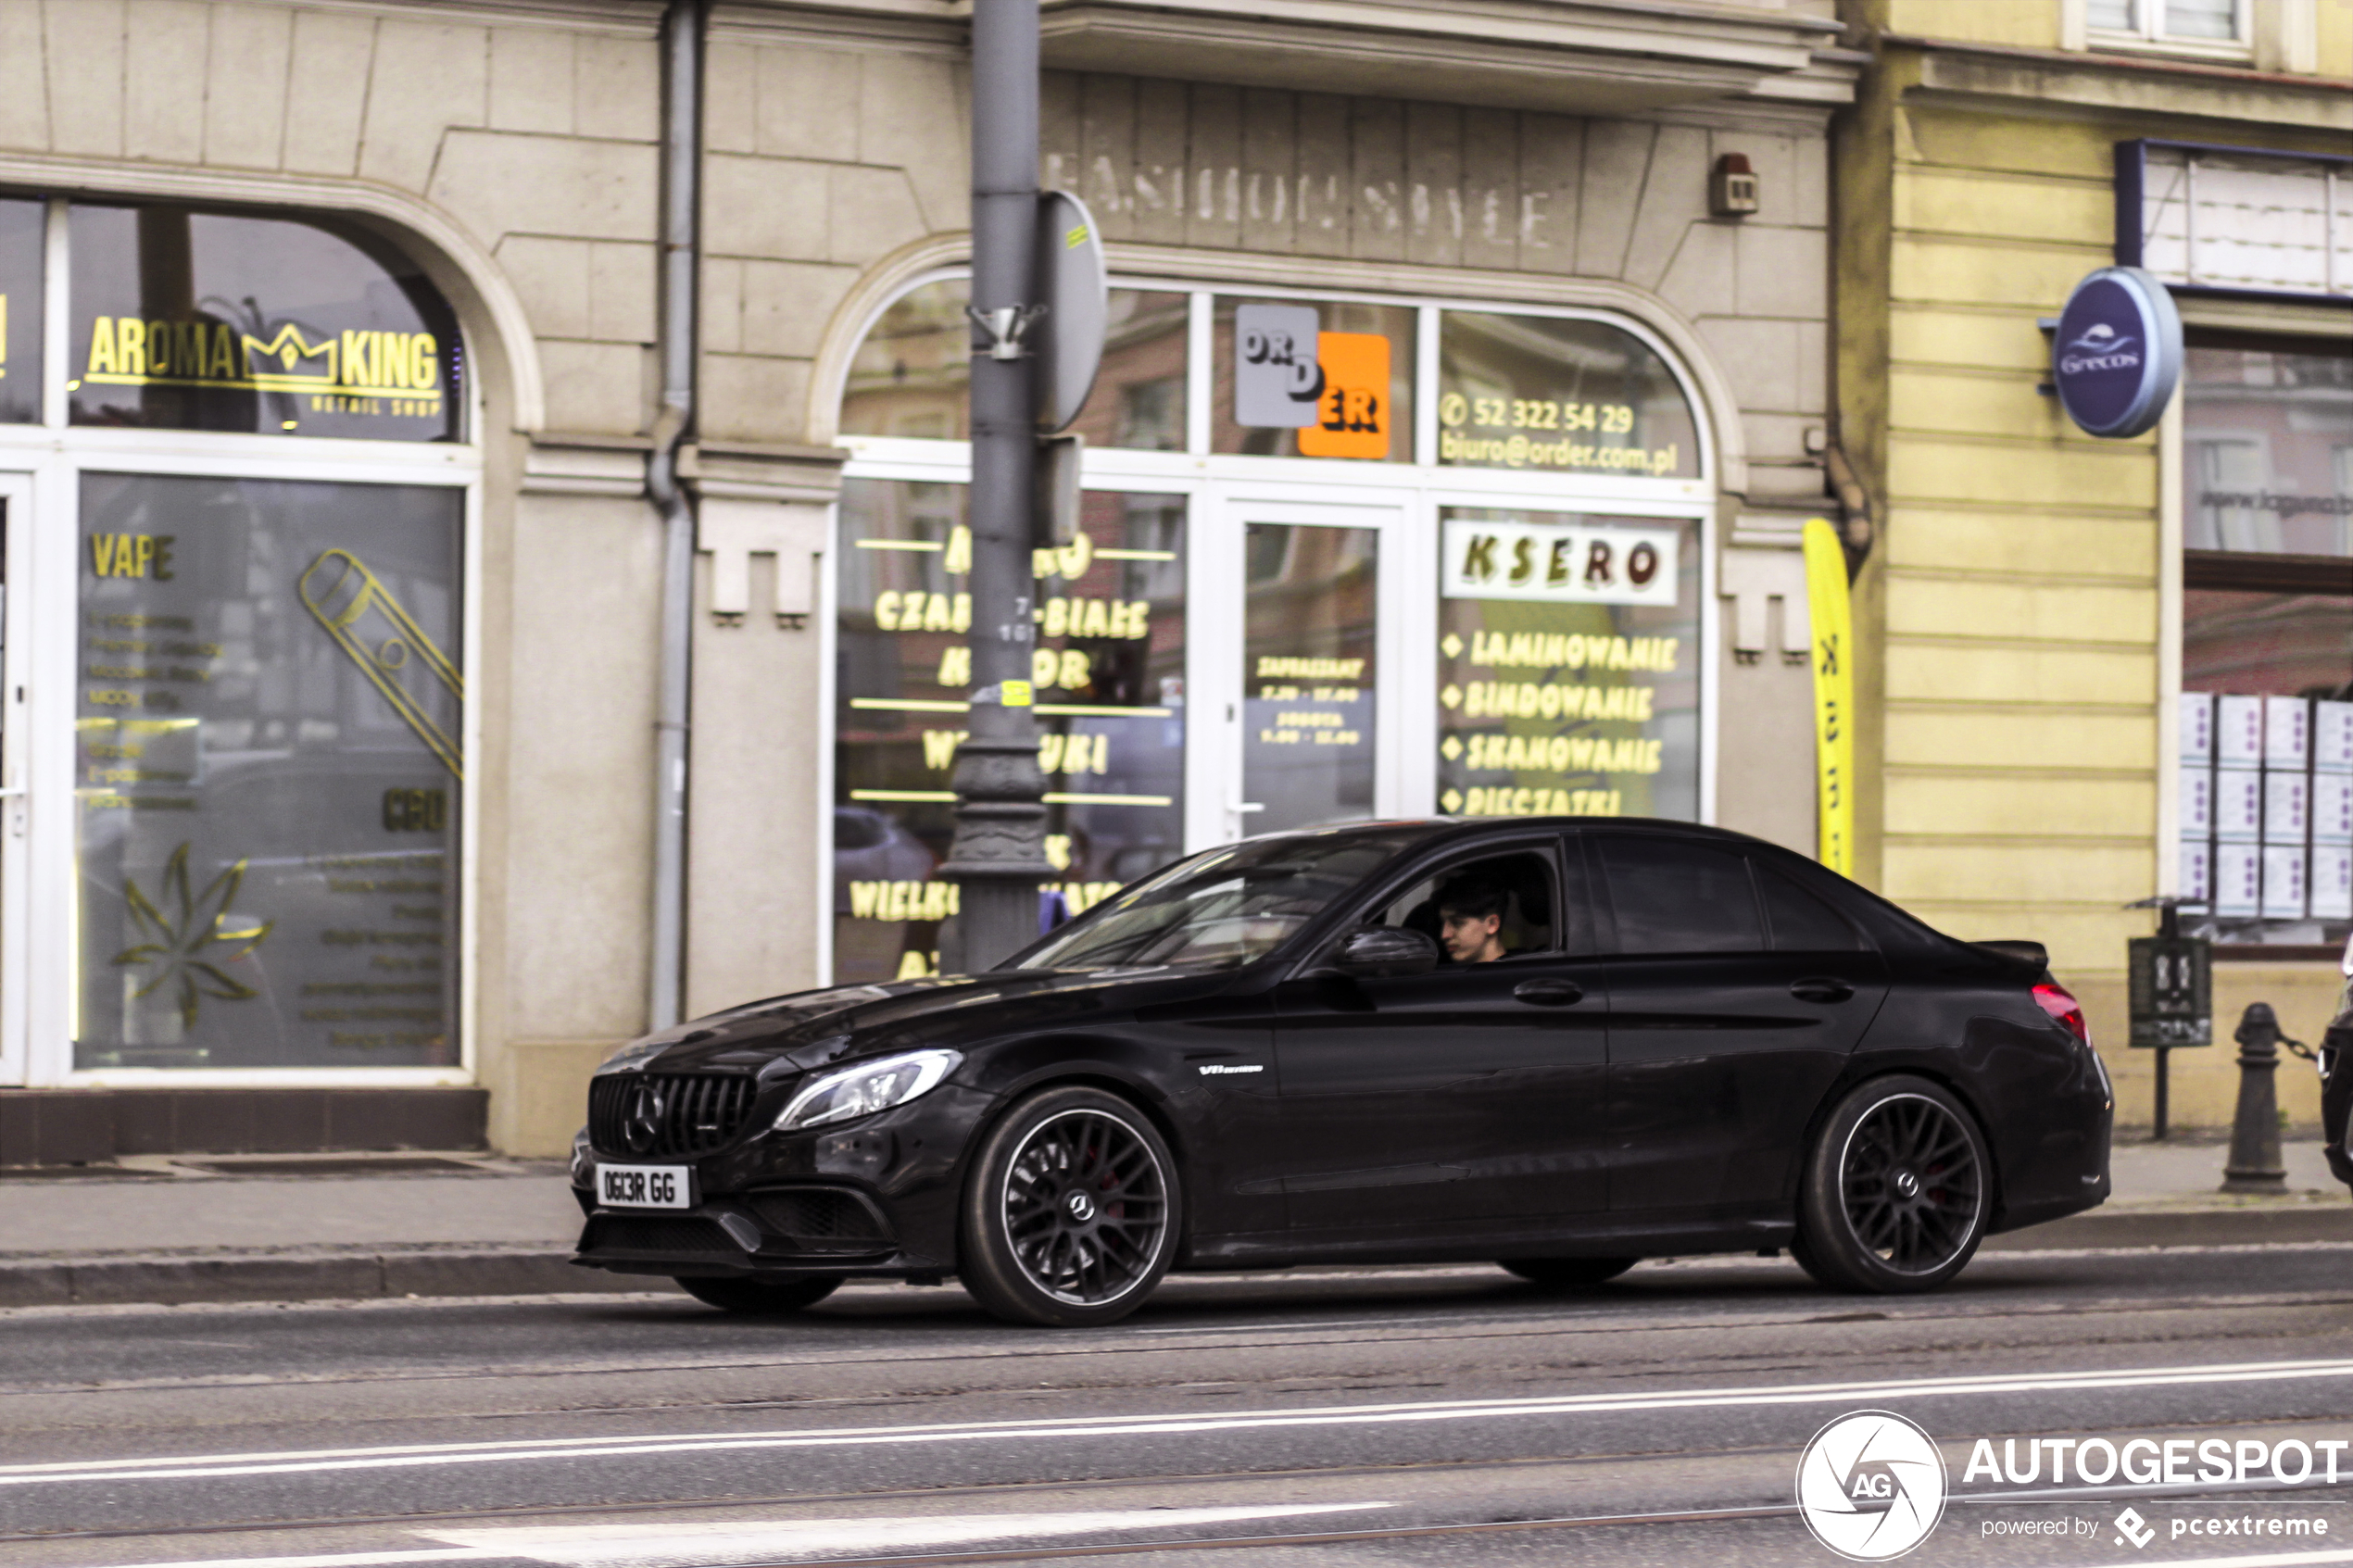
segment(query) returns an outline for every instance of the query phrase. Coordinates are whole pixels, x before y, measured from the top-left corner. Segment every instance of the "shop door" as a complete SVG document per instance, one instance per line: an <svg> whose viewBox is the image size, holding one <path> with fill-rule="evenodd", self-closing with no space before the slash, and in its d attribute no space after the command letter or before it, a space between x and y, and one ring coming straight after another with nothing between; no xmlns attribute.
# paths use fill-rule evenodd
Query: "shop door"
<svg viewBox="0 0 2353 1568"><path fill-rule="evenodd" d="M1218 842L1280 831L1367 819L1400 810L1398 775L1396 616L1386 608L1398 592L1402 509L1395 507L1228 501L1217 544L1197 590L1196 605L1214 617L1216 632L1203 638L1204 676L1222 710L1222 745L1202 761L1216 772L1207 822L1196 821L1197 841Z"/></svg>
<svg viewBox="0 0 2353 1568"><path fill-rule="evenodd" d="M25 712L28 583L26 580L31 486L29 476L0 471L0 1085L19 1085L27 1082L25 912L29 810Z"/></svg>

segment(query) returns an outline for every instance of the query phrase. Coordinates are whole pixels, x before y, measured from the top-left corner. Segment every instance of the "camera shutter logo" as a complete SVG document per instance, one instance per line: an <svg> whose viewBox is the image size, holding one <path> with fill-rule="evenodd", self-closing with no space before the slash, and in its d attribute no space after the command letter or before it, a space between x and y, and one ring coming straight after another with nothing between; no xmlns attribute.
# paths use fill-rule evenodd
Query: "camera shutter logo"
<svg viewBox="0 0 2353 1568"><path fill-rule="evenodd" d="M1797 1473L1797 1499L1802 1519L1819 1543L1839 1555L1856 1562L1884 1562L1907 1554L1933 1531L1943 1513L1947 1495L1947 1474L1933 1440L1918 1425L1894 1413L1866 1411L1838 1418L1817 1433L1802 1454Z"/></svg>

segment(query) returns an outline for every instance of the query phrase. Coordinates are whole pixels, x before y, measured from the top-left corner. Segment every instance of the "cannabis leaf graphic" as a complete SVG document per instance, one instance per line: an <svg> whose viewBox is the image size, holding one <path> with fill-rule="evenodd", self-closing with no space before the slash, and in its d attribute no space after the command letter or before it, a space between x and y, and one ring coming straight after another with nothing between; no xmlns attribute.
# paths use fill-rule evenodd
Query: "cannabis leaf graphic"
<svg viewBox="0 0 2353 1568"><path fill-rule="evenodd" d="M201 893L191 896L188 865L191 844L184 842L170 856L161 884L164 902L177 905L177 919L169 919L132 879L126 879L126 902L141 932L157 938L124 949L111 960L119 966L156 966L154 976L133 993L140 999L176 980L178 1004L184 1026L195 1025L201 996L225 999L251 999L259 992L230 976L202 955L214 943L237 947L221 960L233 961L251 952L273 929L274 922L232 929L227 911L240 886L248 862L241 858L210 882Z"/></svg>

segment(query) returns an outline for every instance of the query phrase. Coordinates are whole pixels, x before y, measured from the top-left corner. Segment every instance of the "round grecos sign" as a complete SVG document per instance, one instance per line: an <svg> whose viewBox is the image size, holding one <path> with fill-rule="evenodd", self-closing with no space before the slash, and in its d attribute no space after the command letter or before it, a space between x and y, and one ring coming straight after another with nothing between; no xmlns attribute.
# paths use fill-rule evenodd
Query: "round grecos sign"
<svg viewBox="0 0 2353 1568"><path fill-rule="evenodd" d="M2053 343L2053 379L2059 403L2081 428L2095 437L2122 438L2137 435L2156 426L2180 379L2183 361L2183 328L2177 309L2166 286L2138 268L2110 267L2091 272L2075 286L2059 318Z"/></svg>

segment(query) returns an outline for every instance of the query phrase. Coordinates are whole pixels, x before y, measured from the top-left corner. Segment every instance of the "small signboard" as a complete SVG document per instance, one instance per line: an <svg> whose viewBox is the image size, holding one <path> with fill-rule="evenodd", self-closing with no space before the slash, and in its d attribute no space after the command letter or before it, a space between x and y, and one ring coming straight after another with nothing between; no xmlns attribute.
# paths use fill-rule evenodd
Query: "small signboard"
<svg viewBox="0 0 2353 1568"><path fill-rule="evenodd" d="M2129 1045L2133 1047L2164 1048L2211 1047L2211 944L2201 938L2150 936L2129 940Z"/></svg>
<svg viewBox="0 0 2353 1568"><path fill-rule="evenodd" d="M1302 428L1316 424L1325 379L1319 360L1319 318L1314 307L1246 304L1237 307L1235 323L1236 342L1235 415L1238 424L1254 427Z"/></svg>
<svg viewBox="0 0 2353 1568"><path fill-rule="evenodd" d="M2169 289L2147 272L2137 268L2108 267L2090 272L2075 287L2058 319L2052 344L2053 386L2063 408L2077 425L2094 436L2120 439L2139 435L2157 425L2180 380L2184 359L2183 326Z"/></svg>
<svg viewBox="0 0 2353 1568"><path fill-rule="evenodd" d="M1068 428L1084 408L1098 374L1107 330L1108 302L1106 270L1100 232L1084 203L1068 192L1051 191L1042 194L1038 205L1039 295L1048 307L1037 328L1038 426L1049 436Z"/></svg>
<svg viewBox="0 0 2353 1568"><path fill-rule="evenodd" d="M1388 337L1376 333L1320 332L1317 337L1316 356L1322 386L1313 423L1301 430L1297 447L1302 456L1381 460L1389 456L1390 431L1390 346Z"/></svg>

